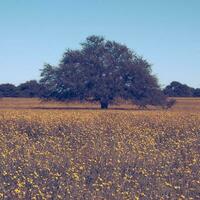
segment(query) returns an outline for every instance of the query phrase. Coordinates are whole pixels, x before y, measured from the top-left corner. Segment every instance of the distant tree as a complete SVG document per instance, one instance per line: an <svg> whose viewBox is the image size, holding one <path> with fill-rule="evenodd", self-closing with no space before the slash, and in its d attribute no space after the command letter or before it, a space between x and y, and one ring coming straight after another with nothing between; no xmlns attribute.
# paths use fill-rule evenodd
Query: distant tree
<svg viewBox="0 0 200 200"><path fill-rule="evenodd" d="M93 101L99 101L102 109L108 108L108 105L113 102L116 98L121 97L128 99L131 99L136 102L143 102L144 105L149 104L160 105L160 101L155 98L156 94L161 94L162 93L156 78L151 73L151 65L144 59L138 56L124 45L118 43L113 41L106 41L103 37L95 36L89 36L81 46L81 50L72 50L68 49L64 54L62 59L59 65L55 67L48 64L45 65L43 70L42 70L40 83L46 88L45 98L50 99L64 100L69 99L75 99ZM164 95L163 100L164 102Z"/></svg>
<svg viewBox="0 0 200 200"><path fill-rule="evenodd" d="M31 97L29 98L36 97L40 97L42 94L43 90L41 85L35 80L31 80L29 81L28 81L24 83L21 84L17 87L19 94L20 97Z"/></svg>
<svg viewBox="0 0 200 200"><path fill-rule="evenodd" d="M1 84L0 87L0 97L17 97L18 95L18 91L16 86L12 84L6 83L8 84Z"/></svg>
<svg viewBox="0 0 200 200"><path fill-rule="evenodd" d="M164 88L164 92L167 96L174 97L192 97L193 95L194 89L190 87L185 84L182 84L176 81L172 81L170 85L166 86L165 90Z"/></svg>
<svg viewBox="0 0 200 200"><path fill-rule="evenodd" d="M194 89L194 91L193 96L196 97L200 97L200 88L198 88Z"/></svg>

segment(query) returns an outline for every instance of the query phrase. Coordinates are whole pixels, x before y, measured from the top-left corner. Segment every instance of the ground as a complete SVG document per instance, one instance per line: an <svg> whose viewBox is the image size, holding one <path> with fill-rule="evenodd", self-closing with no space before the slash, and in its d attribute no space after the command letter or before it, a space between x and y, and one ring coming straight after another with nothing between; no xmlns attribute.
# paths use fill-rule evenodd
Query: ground
<svg viewBox="0 0 200 200"><path fill-rule="evenodd" d="M40 103L38 99L11 99L0 99L0 199L101 199L148 199L181 199L200 199L200 105L200 99L177 99L177 105L171 110L161 110L153 108L146 110L138 110L128 103L120 105L113 105L110 110L99 110L97 104L77 103L62 104L54 102L48 103L44 102Z"/></svg>

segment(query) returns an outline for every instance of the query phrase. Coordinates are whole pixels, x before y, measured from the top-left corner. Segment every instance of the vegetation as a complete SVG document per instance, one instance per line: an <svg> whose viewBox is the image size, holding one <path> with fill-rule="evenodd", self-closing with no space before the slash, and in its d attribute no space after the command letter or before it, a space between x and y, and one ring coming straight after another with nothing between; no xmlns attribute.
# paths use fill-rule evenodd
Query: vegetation
<svg viewBox="0 0 200 200"><path fill-rule="evenodd" d="M14 104L32 106L36 103L34 99L21 99L22 103L9 99L3 99L1 103L8 110L0 110L0 199L153 199L200 199L200 182L199 175L200 169L199 162L200 124L199 109L200 101L196 99L177 99L177 104L172 111L120 111L110 110L106 111L94 110L73 110L69 111L59 110L21 110L11 109ZM46 106L52 107L48 102ZM61 107L59 102L57 108Z"/></svg>
<svg viewBox="0 0 200 200"><path fill-rule="evenodd" d="M164 90L165 95L169 96L170 97L200 97L200 90L199 88L195 88L197 89L188 86L188 85L180 83L176 81L172 81L170 85L166 86Z"/></svg>
<svg viewBox="0 0 200 200"><path fill-rule="evenodd" d="M145 59L141 57L124 45L121 44L114 41L105 40L105 38L98 36L91 36L86 38L85 42L81 44L81 49L77 50L68 49L64 54L58 66L51 66L50 64L46 64L42 70L40 83L34 80L28 81L17 86L10 84L4 84L0 85L0 97L23 97L28 98L37 97L49 100L68 101L73 100L86 101L90 102L94 101L100 103L102 109L107 109L109 105L116 101L118 99L130 100L140 108L145 108L148 106L159 106L166 109L171 108L177 102L173 99L168 99L168 97L200 97L200 88L193 88L181 83L174 81L162 91L155 76L151 73L151 66Z"/></svg>
<svg viewBox="0 0 200 200"><path fill-rule="evenodd" d="M0 87L0 97L27 97L25 98L40 97L44 93L44 89L37 81L33 80L29 81L28 81L17 86L16 86L12 84L1 84Z"/></svg>
<svg viewBox="0 0 200 200"><path fill-rule="evenodd" d="M65 102L51 101L44 101L39 98L22 98L16 97L18 98L1 98L0 101L0 109L6 110L6 109L10 110L14 109L21 110L31 109L36 110L41 110L39 109L48 110L100 110L98 102L89 102L85 101L80 103L80 101L69 101ZM200 98L182 98L184 97L178 98L179 97L171 99L176 101L176 104L172 107L170 111L200 111ZM141 109L137 106L139 105L134 104L130 101L119 100L111 105L110 106L110 110L129 110L136 111ZM160 110L158 107L152 106L148 106L147 110Z"/></svg>
<svg viewBox="0 0 200 200"><path fill-rule="evenodd" d="M18 96L18 92L16 88L13 84L1 84L0 87L0 97L16 97Z"/></svg>
<svg viewBox="0 0 200 200"><path fill-rule="evenodd" d="M42 87L37 81L33 80L29 81L28 81L19 85L17 88L18 92L20 97L39 97L44 93L44 89Z"/></svg>
<svg viewBox="0 0 200 200"><path fill-rule="evenodd" d="M144 59L138 56L124 45L118 43L113 41L106 40L102 37L94 36L89 36L81 46L81 50L72 50L68 49L65 53L59 65L56 67L46 64L41 75L41 84L46 88L47 92L44 96L45 98L50 99L62 100L71 99L93 101L99 101L103 109L105 108L117 98L121 98L130 99L134 102L144 107L147 105L158 105L162 106L167 101L158 84L156 77L151 74L151 65Z"/></svg>
<svg viewBox="0 0 200 200"><path fill-rule="evenodd" d="M23 97L27 98L38 97L43 97L47 95L47 92L43 86L35 80L31 80L17 86L8 83L6 84L0 84L0 97ZM176 81L174 81L167 86L163 89L164 94L169 97L200 97L200 88L193 88L184 84L180 83ZM133 102L139 105L143 103L135 98ZM143 97L143 101L145 101L145 97ZM158 95L156 95L152 97L156 97ZM46 64L46 68L48 68L47 66ZM149 102L147 102L151 104L148 99Z"/></svg>

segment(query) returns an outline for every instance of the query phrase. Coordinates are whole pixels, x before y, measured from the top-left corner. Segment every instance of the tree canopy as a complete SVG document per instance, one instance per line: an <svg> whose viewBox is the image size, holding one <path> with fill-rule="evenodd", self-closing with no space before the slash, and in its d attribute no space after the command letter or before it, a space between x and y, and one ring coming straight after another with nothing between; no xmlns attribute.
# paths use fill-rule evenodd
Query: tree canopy
<svg viewBox="0 0 200 200"><path fill-rule="evenodd" d="M29 81L28 81L19 85L17 88L19 96L22 97L31 97L29 98L36 97L40 97L42 95L43 91L43 89L41 85L35 80L31 80Z"/></svg>
<svg viewBox="0 0 200 200"><path fill-rule="evenodd" d="M200 88L196 88L195 90L194 88L193 96L196 97L200 97Z"/></svg>
<svg viewBox="0 0 200 200"><path fill-rule="evenodd" d="M188 85L180 83L181 82L174 81L169 84L171 85L166 86L164 90L164 92L167 96L174 97L191 97L195 95L198 91L198 89L195 93L195 89L191 87L188 86Z"/></svg>
<svg viewBox="0 0 200 200"><path fill-rule="evenodd" d="M50 64L46 64L43 69L41 75L41 80L40 82L47 90L44 97L48 99L55 99L59 100L74 99L93 101L99 101L101 105L101 108L107 108L109 104L119 97L129 99L142 105L152 104L153 105L159 105L165 103L165 97L162 92L155 76L152 75L151 70L151 65L146 60L135 53L126 46L114 41L105 40L105 38L97 36L89 36L81 45L81 49L75 50L68 49L64 54L58 66L51 66Z"/></svg>
<svg viewBox="0 0 200 200"><path fill-rule="evenodd" d="M18 92L16 86L12 84L7 83L5 84L1 84L0 87L0 97L16 97L18 96Z"/></svg>
<svg viewBox="0 0 200 200"><path fill-rule="evenodd" d="M24 83L19 84L21 85L16 86L12 84L6 83L8 84L1 84L0 87L0 97L21 97L28 98L37 97L41 97L43 95L44 91L44 89L41 84L40 84L35 80L31 80Z"/></svg>

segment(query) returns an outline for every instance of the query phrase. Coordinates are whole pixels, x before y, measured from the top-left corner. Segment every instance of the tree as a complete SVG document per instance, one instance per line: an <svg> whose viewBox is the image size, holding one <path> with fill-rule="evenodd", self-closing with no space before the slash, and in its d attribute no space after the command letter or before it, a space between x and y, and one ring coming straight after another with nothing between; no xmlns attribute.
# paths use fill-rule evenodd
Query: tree
<svg viewBox="0 0 200 200"><path fill-rule="evenodd" d="M17 88L19 92L19 96L22 97L31 97L29 98L36 97L40 97L42 94L43 90L41 85L35 80L31 80L29 81L28 81L19 85Z"/></svg>
<svg viewBox="0 0 200 200"><path fill-rule="evenodd" d="M110 41L106 40L102 37L96 36L89 36L81 46L81 50L72 50L68 49L64 54L62 59L59 65L55 67L48 64L45 65L42 71L40 83L46 88L45 98L50 99L64 100L69 99L75 99L92 101L96 101L100 102L102 110L108 108L108 105L113 102L116 98L121 97L138 101L140 101L156 94L161 91L156 78L151 73L151 65L144 59L138 56L124 45L118 43L114 41ZM151 102L148 99L147 103ZM152 97L151 104L153 101Z"/></svg>
<svg viewBox="0 0 200 200"><path fill-rule="evenodd" d="M164 88L164 92L167 96L174 97L192 97L193 95L194 89L190 87L185 84L182 84L176 81L172 81L170 85L166 86L165 90Z"/></svg>
<svg viewBox="0 0 200 200"><path fill-rule="evenodd" d="M18 91L15 85L7 83L8 84L1 84L0 87L0 97L17 97L18 95Z"/></svg>
<svg viewBox="0 0 200 200"><path fill-rule="evenodd" d="M198 88L194 89L194 91L193 96L196 97L200 97L200 88Z"/></svg>

